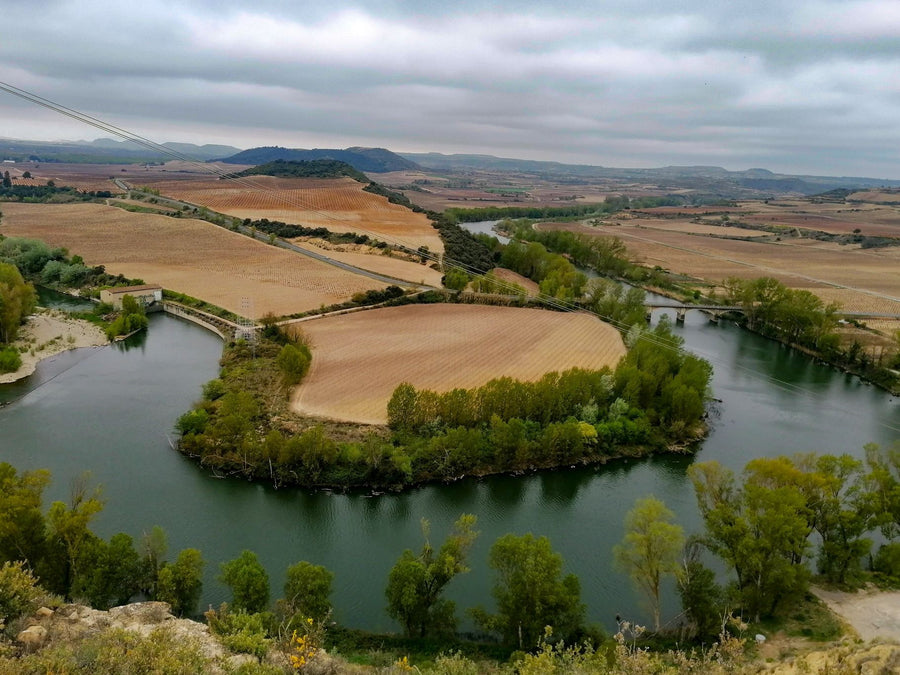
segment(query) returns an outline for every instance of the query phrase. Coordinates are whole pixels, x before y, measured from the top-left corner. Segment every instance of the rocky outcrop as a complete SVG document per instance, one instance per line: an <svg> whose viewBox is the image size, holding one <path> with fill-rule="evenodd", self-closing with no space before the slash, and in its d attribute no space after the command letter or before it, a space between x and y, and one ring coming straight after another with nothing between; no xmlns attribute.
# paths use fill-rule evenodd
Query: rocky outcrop
<svg viewBox="0 0 900 675"><path fill-rule="evenodd" d="M132 631L144 637L162 627L170 631L179 642L188 641L197 644L203 657L212 661L227 659L231 655L210 632L206 624L184 619L179 619L172 615L170 604L162 602L142 602L116 607L103 611L77 604L65 605L54 611L43 607L25 622L30 626L18 634L17 641L25 652L31 652L47 644L66 641L76 641L85 637L112 629Z"/></svg>

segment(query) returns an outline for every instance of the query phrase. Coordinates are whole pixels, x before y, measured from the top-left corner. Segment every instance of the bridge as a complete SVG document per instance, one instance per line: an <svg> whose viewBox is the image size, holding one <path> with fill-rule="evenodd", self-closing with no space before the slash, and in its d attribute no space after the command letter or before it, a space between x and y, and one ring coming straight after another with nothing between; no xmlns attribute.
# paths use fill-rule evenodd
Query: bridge
<svg viewBox="0 0 900 675"><path fill-rule="evenodd" d="M648 321L653 311L659 309L674 309L676 313L676 322L684 322L687 311L692 310L698 310L708 314L712 322L717 322L721 315L730 312L744 314L745 310L742 306L707 304L689 304L676 301L655 301L645 303ZM834 312L838 318L858 320L865 319L877 319L900 320L900 314L869 312Z"/></svg>

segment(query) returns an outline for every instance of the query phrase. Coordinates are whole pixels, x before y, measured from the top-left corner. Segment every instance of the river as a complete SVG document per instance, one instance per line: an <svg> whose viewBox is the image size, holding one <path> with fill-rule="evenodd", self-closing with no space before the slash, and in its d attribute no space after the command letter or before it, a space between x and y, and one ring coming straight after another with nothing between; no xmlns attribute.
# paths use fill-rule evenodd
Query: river
<svg viewBox="0 0 900 675"><path fill-rule="evenodd" d="M271 576L273 597L279 597L286 566L303 559L334 570L336 619L347 625L374 630L398 629L383 611L387 573L403 549L421 546L420 519L431 520L433 542L438 543L461 512L476 513L481 535L471 554L471 572L456 579L448 591L460 610L490 600L491 573L487 566L487 552L493 540L508 532L547 535L566 561L565 569L579 575L590 619L611 627L616 614L647 621L626 578L612 569L610 548L623 537L623 516L637 498L652 494L665 501L688 532L698 531L697 508L685 472L693 457L669 456L519 477L498 477L425 487L405 494L373 497L308 492L213 478L171 449L167 438L177 417L200 395L202 384L216 375L222 341L202 328L166 315L153 315L148 332L120 345L65 353L40 364L34 376L18 384L0 387L0 456L21 470L45 467L54 475L46 500L66 499L72 478L88 469L103 487L106 505L94 528L104 538L123 530L136 538L158 523L169 533L170 559L183 547L198 547L208 562L201 610L227 599L227 589L215 581L219 564L248 548L256 551ZM739 471L750 458L798 452L847 452L860 455L865 442L889 443L900 436L900 399L728 323L712 324L700 312L690 312L685 323L676 327L690 349L714 362L714 395L722 401L713 413L711 433L696 456L698 460L716 459ZM663 616L674 616L678 608L670 590L664 603Z"/></svg>

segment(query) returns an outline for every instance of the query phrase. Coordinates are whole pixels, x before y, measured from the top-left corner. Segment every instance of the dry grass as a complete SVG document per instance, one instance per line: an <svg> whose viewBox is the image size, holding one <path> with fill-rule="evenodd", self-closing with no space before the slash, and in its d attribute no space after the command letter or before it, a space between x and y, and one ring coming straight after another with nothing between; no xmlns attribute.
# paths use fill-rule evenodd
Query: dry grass
<svg viewBox="0 0 900 675"><path fill-rule="evenodd" d="M504 307L444 304L440 305L414 305L366 311L305 322L301 326L313 349L313 364L310 372L293 397L293 409L306 415L365 423L385 423L386 405L396 386L404 382L439 391L481 385L494 378L505 376L534 381L547 372L575 367L596 368L615 365L626 351L617 330L590 315Z"/></svg>
<svg viewBox="0 0 900 675"><path fill-rule="evenodd" d="M426 245L433 253L443 253L443 246L439 235L425 215L388 202L386 198L363 191L363 184L349 178L325 179L294 179L265 176L253 176L240 182L203 179L168 181L150 181L145 184L167 196L199 205L239 218L266 219L314 227L321 226L335 232L357 232L403 244L413 249Z"/></svg>
<svg viewBox="0 0 900 675"><path fill-rule="evenodd" d="M268 312L281 315L304 311L346 300L355 293L386 285L312 259L258 242L203 221L184 218L177 219L154 214L130 213L117 208L95 204L54 205L6 203L0 233L39 239L81 255L88 265L104 264L109 272L160 284L167 288L200 298L240 314L242 297L253 300L253 313L258 317Z"/></svg>

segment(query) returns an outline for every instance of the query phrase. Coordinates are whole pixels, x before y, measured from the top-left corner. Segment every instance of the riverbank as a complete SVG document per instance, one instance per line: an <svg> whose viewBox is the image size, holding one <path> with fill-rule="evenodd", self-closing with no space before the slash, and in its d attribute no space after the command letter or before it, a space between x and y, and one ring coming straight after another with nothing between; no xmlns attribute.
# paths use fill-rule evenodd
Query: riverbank
<svg viewBox="0 0 900 675"><path fill-rule="evenodd" d="M67 350L106 345L108 341L102 329L87 321L74 318L61 311L44 309L30 316L19 332L19 338L11 345L20 351L22 364L18 370L10 373L0 374L0 384L15 382L32 374L40 361L56 355Z"/></svg>

